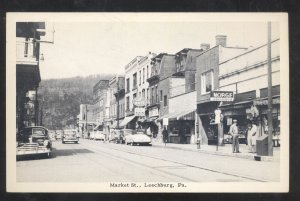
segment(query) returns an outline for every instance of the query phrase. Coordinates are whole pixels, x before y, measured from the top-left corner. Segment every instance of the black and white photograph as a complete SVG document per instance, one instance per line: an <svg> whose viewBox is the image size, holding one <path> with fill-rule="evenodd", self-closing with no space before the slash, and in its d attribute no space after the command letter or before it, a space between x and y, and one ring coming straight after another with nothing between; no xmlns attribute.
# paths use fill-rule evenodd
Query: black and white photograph
<svg viewBox="0 0 300 201"><path fill-rule="evenodd" d="M6 126L7 192L226 192L289 192L289 98L288 15L284 13L12 13L7 13L6 51L7 55L6 78Z"/></svg>

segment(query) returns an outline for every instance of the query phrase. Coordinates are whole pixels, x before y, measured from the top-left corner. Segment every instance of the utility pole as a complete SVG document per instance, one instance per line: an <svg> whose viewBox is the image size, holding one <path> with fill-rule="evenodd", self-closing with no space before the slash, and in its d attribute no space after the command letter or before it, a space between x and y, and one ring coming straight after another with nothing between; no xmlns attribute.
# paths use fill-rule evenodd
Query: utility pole
<svg viewBox="0 0 300 201"><path fill-rule="evenodd" d="M271 22L268 22L268 49L268 56L267 60L268 66L268 156L273 156L273 143L272 139L273 135L272 114L272 75L271 56Z"/></svg>

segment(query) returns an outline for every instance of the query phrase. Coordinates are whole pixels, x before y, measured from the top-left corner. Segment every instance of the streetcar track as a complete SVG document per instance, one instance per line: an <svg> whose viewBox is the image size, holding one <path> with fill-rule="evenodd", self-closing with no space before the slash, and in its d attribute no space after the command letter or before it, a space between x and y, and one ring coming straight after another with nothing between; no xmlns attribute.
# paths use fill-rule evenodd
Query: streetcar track
<svg viewBox="0 0 300 201"><path fill-rule="evenodd" d="M173 180L178 181L173 178L167 177L166 176L161 174L157 174L157 172L161 172L163 173L171 176L174 177L174 176L191 182L197 182L197 180L195 180L179 175L171 173L167 171L161 170L153 169L153 166L150 166L143 163L138 162L134 160L130 160L130 159L118 156L114 154L113 157L111 153L105 152L102 149L101 151L94 148L92 148L94 152L95 152L107 155L108 157L112 157L116 159L124 162L124 161L128 163L128 162L132 162L130 164L138 165L140 166L149 168L150 172L159 176L164 177L168 179L172 179ZM97 145L93 144L90 145L96 146L100 149L104 147L98 147ZM158 160L162 160L160 159L155 159ZM115 151L119 151L121 150L117 150Z"/></svg>
<svg viewBox="0 0 300 201"><path fill-rule="evenodd" d="M123 150L115 148L109 147L111 148L104 147L100 147L92 143L90 143L91 145L96 146L99 148L110 149L117 150L115 151L123 152L134 155L142 156L148 158L165 161L177 164L183 166L204 170L220 174L236 177L249 180L261 182L269 182L266 180L256 178L252 178L247 176L235 174L236 173L231 173L213 169L205 167L202 167L194 165L184 163L171 160L147 155L134 152L126 150ZM151 168L155 168L156 167L146 165L142 163L138 163L140 164ZM167 172L162 170L158 170L168 174L170 174L170 172ZM137 163L139 162L133 161L131 161ZM176 176L180 177L182 176L179 176L175 174ZM192 180L190 179L188 178L188 180ZM128 160L127 158L124 159ZM105 153L107 153L106 151Z"/></svg>

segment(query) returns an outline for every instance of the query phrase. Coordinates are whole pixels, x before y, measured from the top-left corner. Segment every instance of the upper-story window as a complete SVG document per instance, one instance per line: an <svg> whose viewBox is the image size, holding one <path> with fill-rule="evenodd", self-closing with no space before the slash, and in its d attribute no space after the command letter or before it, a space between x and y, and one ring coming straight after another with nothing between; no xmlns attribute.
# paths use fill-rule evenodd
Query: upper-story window
<svg viewBox="0 0 300 201"><path fill-rule="evenodd" d="M129 111L130 109L129 105L130 107L130 97L128 97L130 96L126 97L126 110Z"/></svg>
<svg viewBox="0 0 300 201"><path fill-rule="evenodd" d="M141 85L141 80L142 76L141 73L141 69L139 72L139 85Z"/></svg>
<svg viewBox="0 0 300 201"><path fill-rule="evenodd" d="M103 105L103 100L100 100L99 106L102 107Z"/></svg>
<svg viewBox="0 0 300 201"><path fill-rule="evenodd" d="M214 86L213 79L213 71L208 71L208 72L201 74L201 94L205 94L208 93L213 90Z"/></svg>
<svg viewBox="0 0 300 201"><path fill-rule="evenodd" d="M127 78L126 81L126 92L129 92L130 90L130 78Z"/></svg>
<svg viewBox="0 0 300 201"><path fill-rule="evenodd" d="M145 83L145 68L143 68L143 83Z"/></svg>
<svg viewBox="0 0 300 201"><path fill-rule="evenodd" d="M149 77L149 66L147 64L147 80Z"/></svg>
<svg viewBox="0 0 300 201"><path fill-rule="evenodd" d="M137 73L134 73L133 76L133 88L134 90L137 86Z"/></svg>

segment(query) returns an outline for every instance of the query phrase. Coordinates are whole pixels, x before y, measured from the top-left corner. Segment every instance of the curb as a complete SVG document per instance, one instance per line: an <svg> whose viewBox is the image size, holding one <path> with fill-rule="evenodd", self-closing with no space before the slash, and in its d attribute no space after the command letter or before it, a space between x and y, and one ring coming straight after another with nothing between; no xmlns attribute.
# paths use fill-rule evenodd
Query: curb
<svg viewBox="0 0 300 201"><path fill-rule="evenodd" d="M153 144L153 146L162 147L170 149L174 149L187 151L191 151L200 153L204 153L214 155L224 156L242 158L251 160L262 161L275 162L279 162L280 160L280 159L276 157L267 156L249 155L240 154L236 153L224 153L216 151L209 151L198 149L191 149L179 147L165 146L163 145L165 144Z"/></svg>

